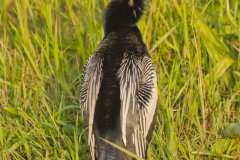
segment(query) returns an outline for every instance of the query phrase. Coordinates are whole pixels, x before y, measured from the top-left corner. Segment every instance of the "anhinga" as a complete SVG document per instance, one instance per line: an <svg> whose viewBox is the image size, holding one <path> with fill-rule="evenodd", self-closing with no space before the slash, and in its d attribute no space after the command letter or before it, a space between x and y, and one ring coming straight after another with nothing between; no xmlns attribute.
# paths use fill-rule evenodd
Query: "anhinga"
<svg viewBox="0 0 240 160"><path fill-rule="evenodd" d="M147 147L152 134L157 107L157 76L147 48L142 39L141 34L136 24L143 13L144 7L144 0L112 0L108 5L105 11L104 18L104 28L105 36L95 52L88 59L83 70L81 91L80 96L80 100L84 123L85 127L88 127L87 134L91 155L93 160L122 160L131 159L128 155L102 140L105 139L145 159L147 158Z"/></svg>

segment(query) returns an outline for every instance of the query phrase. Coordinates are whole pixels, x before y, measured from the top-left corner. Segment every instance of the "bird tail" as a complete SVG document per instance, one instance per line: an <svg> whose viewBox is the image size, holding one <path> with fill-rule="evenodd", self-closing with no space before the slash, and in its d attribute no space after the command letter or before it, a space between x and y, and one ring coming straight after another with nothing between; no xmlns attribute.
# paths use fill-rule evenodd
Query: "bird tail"
<svg viewBox="0 0 240 160"><path fill-rule="evenodd" d="M113 146L110 142L116 144L117 146L124 147L121 144L120 139L112 135L109 136L105 136L103 140L103 138L99 138L98 140L97 151L98 154L97 158L96 156L97 160L117 160L122 159L127 160L131 160L133 159L126 154L117 148Z"/></svg>
<svg viewBox="0 0 240 160"><path fill-rule="evenodd" d="M117 149L107 144L108 145L105 145L103 149L102 149L100 153L99 158L98 160L115 160L120 159L120 151Z"/></svg>
<svg viewBox="0 0 240 160"><path fill-rule="evenodd" d="M126 26L132 26L136 25L136 24L141 17L143 13L144 9L144 0L112 0L108 5L105 11L104 18L104 26L105 32L108 32L115 29L119 27Z"/></svg>

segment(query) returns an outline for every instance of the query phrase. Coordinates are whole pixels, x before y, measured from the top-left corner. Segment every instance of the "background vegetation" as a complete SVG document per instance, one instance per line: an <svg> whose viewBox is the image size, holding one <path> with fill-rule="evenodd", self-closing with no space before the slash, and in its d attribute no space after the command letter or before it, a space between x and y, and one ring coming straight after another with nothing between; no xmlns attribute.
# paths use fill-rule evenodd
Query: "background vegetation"
<svg viewBox="0 0 240 160"><path fill-rule="evenodd" d="M15 159L90 159L89 150L83 135L84 131L81 120L78 100L79 96L80 80L82 67L89 55L93 53L103 37L102 12L109 0L0 0L0 159L6 160ZM228 123L240 123L240 2L235 0L147 0L146 11L144 16L138 25L142 33L143 38L149 49L157 69L159 86L159 99L158 122L148 151L149 159L153 160L164 159L240 159L240 140L235 138L232 132L240 133L240 129L226 133L221 130Z"/></svg>

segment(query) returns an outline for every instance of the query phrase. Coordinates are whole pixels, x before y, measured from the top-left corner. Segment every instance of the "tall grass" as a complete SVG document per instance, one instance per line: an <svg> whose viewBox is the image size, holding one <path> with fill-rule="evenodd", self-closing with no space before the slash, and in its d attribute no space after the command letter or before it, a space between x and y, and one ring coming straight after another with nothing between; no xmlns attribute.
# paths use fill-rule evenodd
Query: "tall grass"
<svg viewBox="0 0 240 160"><path fill-rule="evenodd" d="M93 53L103 37L102 18L102 11L108 2L107 0L0 0L0 159L90 159L89 151L85 137L81 119L78 99L79 95L80 81L82 67L89 55ZM145 14L138 26L142 33L144 41L148 46L158 74L159 98L159 104L157 125L148 152L149 160L168 159L240 159L240 139L223 138L222 129L226 123L240 123L240 2L236 0L168 0L148 0Z"/></svg>

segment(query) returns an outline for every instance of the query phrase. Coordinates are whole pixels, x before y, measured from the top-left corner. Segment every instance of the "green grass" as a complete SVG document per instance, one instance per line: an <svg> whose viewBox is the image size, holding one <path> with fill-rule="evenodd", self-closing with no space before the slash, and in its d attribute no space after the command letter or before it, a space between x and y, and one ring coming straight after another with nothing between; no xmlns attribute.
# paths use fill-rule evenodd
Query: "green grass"
<svg viewBox="0 0 240 160"><path fill-rule="evenodd" d="M78 100L79 95L81 71L87 57L92 54L103 37L102 18L102 12L108 1L107 0L0 0L0 159L6 160L15 159L90 159L89 151L84 134ZM159 94L159 104L157 125L148 152L150 160L167 159L240 159L240 139L223 138L222 129L227 123L240 123L240 2L236 0L168 0L148 0L145 14L138 25L142 33L144 41L148 46L158 74Z"/></svg>

